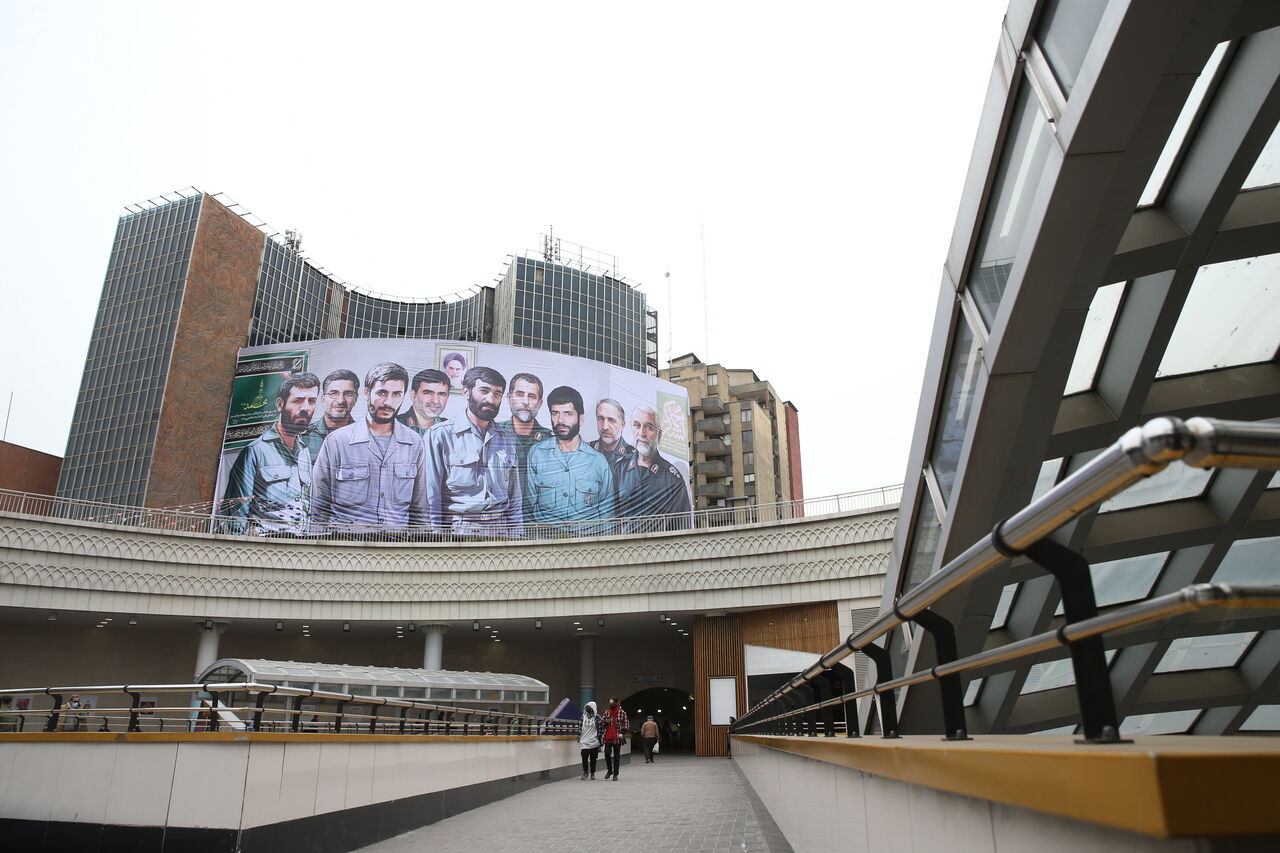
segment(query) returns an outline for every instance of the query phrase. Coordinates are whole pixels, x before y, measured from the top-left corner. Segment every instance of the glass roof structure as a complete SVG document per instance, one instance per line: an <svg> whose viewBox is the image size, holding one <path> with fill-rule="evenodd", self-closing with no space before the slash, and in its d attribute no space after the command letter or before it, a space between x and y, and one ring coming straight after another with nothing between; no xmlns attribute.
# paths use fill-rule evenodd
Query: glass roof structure
<svg viewBox="0 0 1280 853"><path fill-rule="evenodd" d="M258 682L357 695L382 696L436 700L544 703L548 701L548 685L531 677L515 674L417 669L254 659L225 658L214 662L195 679L201 683Z"/></svg>
<svg viewBox="0 0 1280 853"><path fill-rule="evenodd" d="M954 230L943 257L943 280L881 613L1012 515L1136 426L1160 416L1280 421L1280 4L1266 0L1172 6L1107 0L1013 0L1007 9ZM1280 586L1280 475L1263 470L1196 471L1180 464L1118 495L1055 533L1053 539L1085 556L1102 612L1208 581ZM1230 618L1207 611L1105 638L1122 733L1226 734L1275 730L1280 697L1280 625L1275 617ZM1055 581L1022 557L949 594L934 610L955 624L960 656L1053 629L1064 623ZM993 733L1068 731L1077 711L1070 660L1047 653L965 681L969 731ZM902 697L902 730L942 732L940 708L928 687ZM936 662L917 628L912 636L894 632L889 647L896 671L915 672Z"/></svg>

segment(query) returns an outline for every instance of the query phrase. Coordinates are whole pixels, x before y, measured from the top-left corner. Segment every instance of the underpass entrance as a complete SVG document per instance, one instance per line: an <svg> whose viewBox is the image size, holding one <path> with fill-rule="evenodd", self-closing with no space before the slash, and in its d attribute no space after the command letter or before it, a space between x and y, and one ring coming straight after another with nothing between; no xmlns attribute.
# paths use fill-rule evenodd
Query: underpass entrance
<svg viewBox="0 0 1280 853"><path fill-rule="evenodd" d="M691 752L695 749L694 732L694 703L692 691L667 687L646 688L622 699L622 706L630 719L632 731L637 731L650 714L659 727L662 752Z"/></svg>

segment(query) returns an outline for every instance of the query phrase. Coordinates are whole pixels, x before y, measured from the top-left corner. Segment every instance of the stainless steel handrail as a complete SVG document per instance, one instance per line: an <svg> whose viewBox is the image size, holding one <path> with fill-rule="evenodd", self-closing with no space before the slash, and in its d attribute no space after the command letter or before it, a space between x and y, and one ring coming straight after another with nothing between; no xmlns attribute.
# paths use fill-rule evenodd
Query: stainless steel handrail
<svg viewBox="0 0 1280 853"><path fill-rule="evenodd" d="M1004 521L921 584L895 601L894 606L830 651L749 710L739 721L740 726L753 723L762 709L805 686L856 651L864 650L877 640L952 593L1138 481L1157 473L1176 460L1197 468L1241 468L1259 470L1280 470L1280 426L1265 423L1232 421L1196 417L1186 421L1163 416L1126 432L1122 437L1036 500Z"/></svg>
<svg viewBox="0 0 1280 853"><path fill-rule="evenodd" d="M125 695L191 693L215 694L244 692L253 695L310 698L378 707L388 707L482 718L453 724L478 727L504 725L534 728L542 734L577 734L577 722L543 715L433 703L418 699L351 694L254 682L226 683L88 685L78 686L68 685L0 689L0 695L45 695L49 696L121 694ZM303 711L299 708L268 707L264 705L237 707L220 706L182 708L180 711L206 715L212 712L228 712L269 713L291 717L304 714L330 718L353 718L397 724L399 719L374 715L315 710ZM137 715L174 708L141 709L137 706L126 708L72 710L58 707L55 699L55 707L14 713L26 716L56 717L63 713L79 717L104 717L105 713L131 714L131 721L136 723Z"/></svg>
<svg viewBox="0 0 1280 853"><path fill-rule="evenodd" d="M1257 587L1220 584L1196 584L1162 596L995 648L838 696L771 716L750 721L751 725L762 725L836 706L861 698L947 676L1008 662L1114 631L1152 623L1185 613L1212 608L1237 609L1280 609L1280 587Z"/></svg>

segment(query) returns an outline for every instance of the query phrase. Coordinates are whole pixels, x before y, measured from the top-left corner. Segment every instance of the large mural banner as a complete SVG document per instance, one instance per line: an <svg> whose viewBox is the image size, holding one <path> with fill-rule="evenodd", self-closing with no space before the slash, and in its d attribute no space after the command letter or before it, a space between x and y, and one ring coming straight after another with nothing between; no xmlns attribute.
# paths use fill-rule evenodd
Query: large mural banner
<svg viewBox="0 0 1280 853"><path fill-rule="evenodd" d="M589 534L681 529L691 526L689 402L684 388L655 377L598 362L542 351L491 344L399 339L334 339L241 349L235 371L213 511L223 532L305 536L392 530L502 537L540 536L558 532Z"/></svg>

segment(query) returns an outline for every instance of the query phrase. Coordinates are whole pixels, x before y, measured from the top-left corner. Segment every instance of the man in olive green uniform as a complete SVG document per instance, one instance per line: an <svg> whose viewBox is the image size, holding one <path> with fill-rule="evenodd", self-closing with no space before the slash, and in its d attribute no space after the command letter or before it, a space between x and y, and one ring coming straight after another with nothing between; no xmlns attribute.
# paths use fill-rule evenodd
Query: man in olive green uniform
<svg viewBox="0 0 1280 853"><path fill-rule="evenodd" d="M311 488L312 458L304 437L317 406L320 382L313 373L299 372L289 375L280 386L276 396L277 421L264 433L243 449L231 469L223 500L229 504L226 514L233 517L229 533L284 533L305 534L307 530Z"/></svg>
<svg viewBox="0 0 1280 853"><path fill-rule="evenodd" d="M433 368L428 368L418 372L413 378L411 389L411 407L396 417L399 422L417 431L421 437L433 424L448 421L441 414L447 403L450 391L450 379L444 372Z"/></svg>
<svg viewBox="0 0 1280 853"><path fill-rule="evenodd" d="M344 369L338 369L327 375L322 384L321 404L323 416L313 424L304 437L310 451L311 461L315 461L325 440L335 430L353 423L352 410L358 399L360 380L354 372Z"/></svg>

